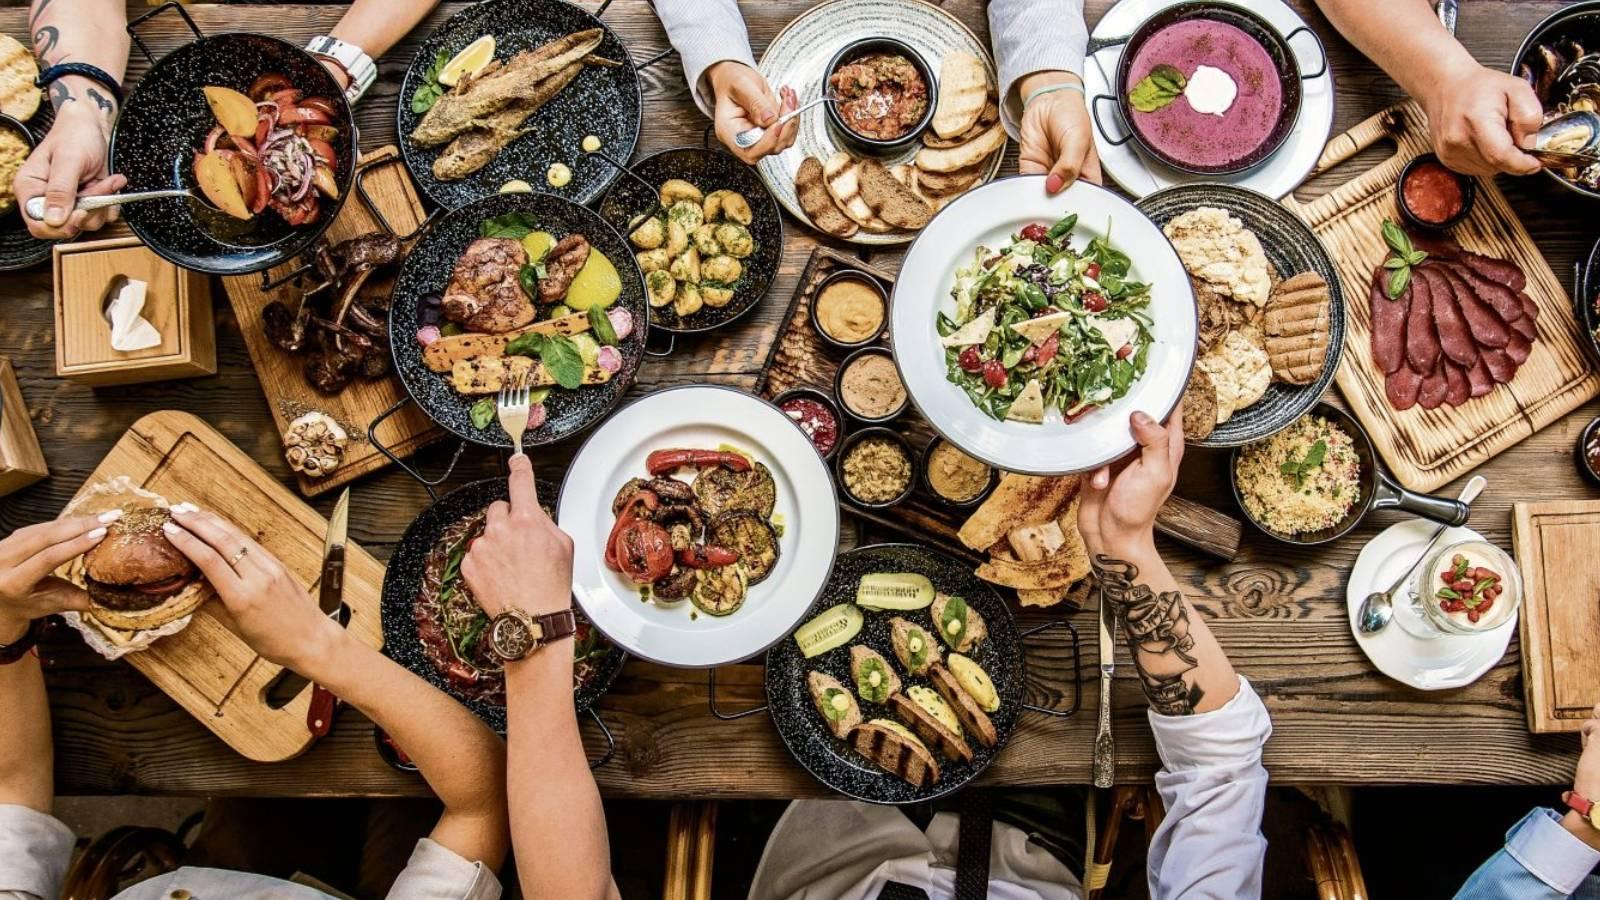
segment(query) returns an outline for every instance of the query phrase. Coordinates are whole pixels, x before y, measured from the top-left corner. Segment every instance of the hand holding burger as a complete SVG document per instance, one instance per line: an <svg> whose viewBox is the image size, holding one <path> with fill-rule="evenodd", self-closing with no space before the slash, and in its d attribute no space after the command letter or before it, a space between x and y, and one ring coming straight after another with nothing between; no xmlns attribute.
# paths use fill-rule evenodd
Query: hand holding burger
<svg viewBox="0 0 1600 900"><path fill-rule="evenodd" d="M107 525L119 517L121 511L113 510L97 516L74 516L20 528L0 542L0 643L10 643L26 631L32 620L65 611L89 609L89 599L83 590L51 574L55 569L97 546L107 535Z"/></svg>
<svg viewBox="0 0 1600 900"><path fill-rule="evenodd" d="M90 604L88 614L103 626L122 631L151 630L191 614L208 597L196 566L168 540L162 527L172 519L169 510L160 506L128 504L107 527L104 539L83 555L84 581Z"/></svg>

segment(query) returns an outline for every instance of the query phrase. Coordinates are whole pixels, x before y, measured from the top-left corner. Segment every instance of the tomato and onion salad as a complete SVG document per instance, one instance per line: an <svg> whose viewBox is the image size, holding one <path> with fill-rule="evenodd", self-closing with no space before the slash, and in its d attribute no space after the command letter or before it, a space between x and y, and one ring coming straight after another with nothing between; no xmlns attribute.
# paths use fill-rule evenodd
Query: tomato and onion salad
<svg viewBox="0 0 1600 900"><path fill-rule="evenodd" d="M1006 419L1014 401L1032 379L1040 382L1046 408L1057 408L1068 422L1123 397L1146 371L1152 338L1150 286L1130 279L1131 259L1111 244L1108 231L1080 250L1072 246L1071 233L1079 218L1071 213L1052 225L1029 223L1000 248L977 247L973 264L956 269L953 315L940 311L935 326L943 339L994 309L994 325L980 342L945 348L947 379L961 388L981 411L998 420ZM1038 317L1070 312L1053 332L1035 341L1011 327Z"/></svg>
<svg viewBox="0 0 1600 900"><path fill-rule="evenodd" d="M339 159L333 145L339 134L337 104L324 97L307 97L282 74L272 72L256 78L246 94L256 105L257 125L253 139L228 133L220 122L211 129L196 156L215 154L228 163L250 213L258 215L269 207L293 227L313 223L320 218L319 194L336 199L338 190L333 172Z"/></svg>

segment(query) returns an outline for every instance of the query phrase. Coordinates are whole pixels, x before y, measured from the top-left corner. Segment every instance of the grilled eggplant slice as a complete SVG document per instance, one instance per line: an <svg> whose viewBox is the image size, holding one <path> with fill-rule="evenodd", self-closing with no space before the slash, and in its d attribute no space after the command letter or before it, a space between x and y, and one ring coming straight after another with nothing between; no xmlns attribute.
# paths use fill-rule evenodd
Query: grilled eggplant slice
<svg viewBox="0 0 1600 900"><path fill-rule="evenodd" d="M756 462L747 472L736 472L720 465L701 472L694 482L695 493L704 513L713 517L725 512L736 510L747 510L757 513L763 519L770 519L775 508L776 498L776 486L770 470L761 462Z"/></svg>
<svg viewBox="0 0 1600 900"><path fill-rule="evenodd" d="M899 677L886 659L874 649L863 645L855 645L850 648L851 672L856 685L858 695L864 700L875 703L886 703L891 696L900 692L902 685Z"/></svg>
<svg viewBox="0 0 1600 900"><path fill-rule="evenodd" d="M915 735L899 723L884 719L874 719L855 728L851 734L851 743L855 750L885 770L903 779L915 787L924 787L938 782L940 776L938 764L930 751Z"/></svg>
<svg viewBox="0 0 1600 900"><path fill-rule="evenodd" d="M896 715L929 745L936 747L945 757L965 762L971 761L973 754L971 748L958 732L948 726L956 720L945 706L938 714L928 707L926 700L912 700L905 694L895 694L890 699L890 705ZM928 688L915 687L911 689L933 693ZM949 715L950 723L946 722L940 713ZM936 694L931 699L942 703Z"/></svg>
<svg viewBox="0 0 1600 900"><path fill-rule="evenodd" d="M814 703L826 726L836 738L845 739L862 721L862 715L854 697L848 689L835 678L825 673L811 670L807 676L808 687Z"/></svg>
<svg viewBox="0 0 1600 900"><path fill-rule="evenodd" d="M709 543L739 552L739 565L745 569L748 584L755 585L766 579L776 566L780 552L778 534L766 518L751 510L733 510L721 514L712 520L709 532Z"/></svg>
<svg viewBox="0 0 1600 900"><path fill-rule="evenodd" d="M998 734L991 720L975 700L964 691L954 676L941 664L936 664L931 667L929 678L935 689L953 711L962 724L966 732L972 735L986 747L994 747L998 742Z"/></svg>

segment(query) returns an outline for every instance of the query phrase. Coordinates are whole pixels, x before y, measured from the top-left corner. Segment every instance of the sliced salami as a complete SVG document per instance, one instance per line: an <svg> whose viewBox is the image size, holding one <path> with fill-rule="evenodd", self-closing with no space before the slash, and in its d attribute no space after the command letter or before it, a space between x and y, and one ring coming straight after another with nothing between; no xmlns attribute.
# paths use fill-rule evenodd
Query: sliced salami
<svg viewBox="0 0 1600 900"><path fill-rule="evenodd" d="M1532 342L1520 334L1516 334L1504 349L1505 353L1518 366L1525 364L1531 353Z"/></svg>
<svg viewBox="0 0 1600 900"><path fill-rule="evenodd" d="M1417 270L1413 276L1420 275L1428 284L1433 310L1433 317L1440 345L1444 354L1449 360L1464 366L1471 365L1478 355L1477 345L1457 303L1451 283L1430 271Z"/></svg>
<svg viewBox="0 0 1600 900"><path fill-rule="evenodd" d="M1502 384L1510 383L1516 372L1517 366L1506 351L1507 350L1485 350L1481 356L1495 382Z"/></svg>
<svg viewBox="0 0 1600 900"><path fill-rule="evenodd" d="M1371 341L1373 356L1380 370L1387 375L1405 366L1405 331L1407 312L1412 296L1410 287L1399 299L1392 300L1387 296L1386 285L1388 271L1380 266L1376 269L1369 294L1371 313Z"/></svg>
<svg viewBox="0 0 1600 900"><path fill-rule="evenodd" d="M1418 405L1425 409L1435 409L1442 405L1448 392L1448 382L1444 371L1448 364L1442 357L1436 364L1435 370L1423 378L1417 398Z"/></svg>
<svg viewBox="0 0 1600 900"><path fill-rule="evenodd" d="M1444 265L1426 267L1428 271L1444 279L1450 284L1454 298L1475 342L1480 346L1492 348L1504 347L1509 340L1510 332L1505 321L1494 308L1481 299L1471 282Z"/></svg>
<svg viewBox="0 0 1600 900"><path fill-rule="evenodd" d="M1445 403L1452 406L1458 406L1464 403L1469 399L1471 386L1464 368L1448 362L1445 366L1445 373L1447 384Z"/></svg>
<svg viewBox="0 0 1600 900"><path fill-rule="evenodd" d="M1386 376L1385 385L1386 398L1396 410L1408 409L1416 404L1423 378L1408 367L1403 366Z"/></svg>
<svg viewBox="0 0 1600 900"><path fill-rule="evenodd" d="M1481 354L1479 358L1471 368L1466 371L1470 387L1470 397L1478 397L1490 393L1494 388L1496 383Z"/></svg>
<svg viewBox="0 0 1600 900"><path fill-rule="evenodd" d="M1429 373L1434 370L1441 352L1440 340L1434 325L1430 285L1427 281L1413 278L1410 287L1411 300L1407 316L1405 337L1406 357L1409 367L1417 372Z"/></svg>

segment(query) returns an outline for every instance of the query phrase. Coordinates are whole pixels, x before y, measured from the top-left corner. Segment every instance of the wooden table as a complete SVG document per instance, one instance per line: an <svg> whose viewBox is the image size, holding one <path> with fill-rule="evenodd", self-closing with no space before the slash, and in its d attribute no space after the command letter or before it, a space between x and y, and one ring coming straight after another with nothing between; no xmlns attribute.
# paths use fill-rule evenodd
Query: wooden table
<svg viewBox="0 0 1600 900"><path fill-rule="evenodd" d="M1516 641L1498 666L1469 688L1429 694L1408 689L1378 674L1357 647L1345 620L1344 579L1364 541L1396 518L1377 514L1362 529L1327 549L1290 550L1252 534L1239 560L1224 566L1167 543L1168 560L1238 668L1264 696L1275 723L1265 762L1276 781L1290 783L1564 784L1577 757L1577 737L1533 737L1526 732ZM428 792L421 779L389 770L374 752L370 725L347 709L329 737L297 761L256 765L239 757L127 666L106 663L63 634L45 645L61 791L65 793L151 792L220 795L414 795ZM0 348L14 359L53 477L0 503L0 527L7 530L55 516L103 454L137 417L160 408L182 408L203 416L289 484L276 434L227 303L218 302L218 376L97 392L53 378L50 273L44 266L0 281ZM633 661L599 707L619 739L617 759L596 773L607 795L637 797L787 797L822 794L824 789L791 761L765 715L721 723L707 712L705 672L677 671ZM637 391L697 381L750 386L817 235L791 222L781 270L766 302L750 317L714 338L682 343L674 358L645 365ZM1600 408L1592 403L1481 468L1490 483L1472 524L1509 548L1511 502L1593 496L1578 479L1570 455L1579 430ZM1011 745L984 777L987 784L1088 783L1095 718L1093 612L1071 617L1084 636L1085 710L1066 721L1026 715ZM1507 192L1558 273L1568 273L1588 240L1592 206L1540 178L1507 180ZM351 534L383 558L428 498L406 475L392 469L358 483L352 497ZM1294 0L1327 42L1337 79L1336 133L1399 98L1395 85L1339 38L1308 0ZM678 65L671 60L642 72L647 109L639 153L698 142L707 123L691 103ZM1480 61L1503 69L1527 30L1561 3L1473 0L1463 5L1459 32ZM328 30L341 11L335 6L194 6L191 12L205 30L261 30L299 41ZM1121 665L1114 692L1119 781L1145 782L1157 764L1133 667ZM359 107L362 140L368 148L395 141L393 104L416 39L463 5L449 2L381 64L381 79ZM641 61L667 45L646 0L615 0L605 17ZM1196 452L1186 460L1180 494L1226 508L1224 457ZM811 0L764 0L743 4L757 52ZM744 664L720 672L721 706L738 708L762 701L761 666ZM1059 642L1032 655L1036 701L1049 702L1070 683ZM174 17L150 28L147 42L164 53L185 39ZM943 5L984 35L986 20L979 0L948 0ZM499 460L469 453L460 481L494 473ZM23 34L24 9L0 9L0 31ZM419 458L424 467L444 464L449 448L436 447ZM873 254L874 263L896 268L899 253ZM1089 19L1095 22L1110 3L1090 0ZM592 748L600 745L593 725L584 725ZM130 81L147 67L136 58Z"/></svg>

